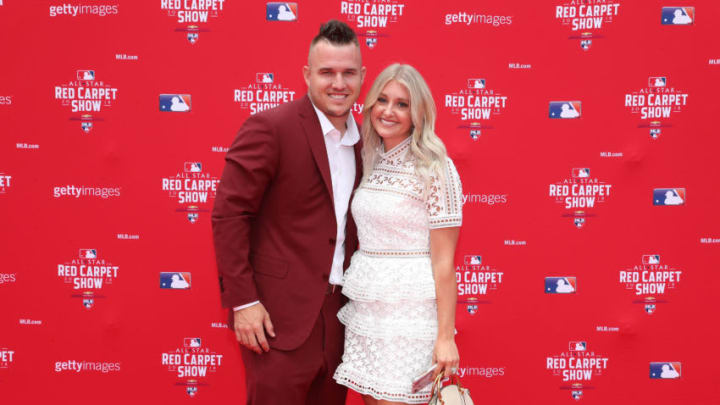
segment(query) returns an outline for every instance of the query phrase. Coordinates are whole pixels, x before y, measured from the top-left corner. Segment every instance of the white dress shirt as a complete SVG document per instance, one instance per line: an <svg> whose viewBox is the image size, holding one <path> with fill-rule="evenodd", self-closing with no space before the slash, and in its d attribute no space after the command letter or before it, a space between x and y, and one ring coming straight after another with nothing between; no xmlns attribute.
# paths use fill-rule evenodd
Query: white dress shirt
<svg viewBox="0 0 720 405"><path fill-rule="evenodd" d="M343 265L345 257L345 234L349 202L353 189L356 173L354 146L360 139L360 135L352 113L349 113L346 122L346 129L343 135L337 130L326 116L313 104L316 113L320 123L324 138L328 158L331 177L335 216L337 225L337 230L335 246L329 280L329 284L341 285L343 276ZM233 307L235 311L257 304L259 300L244 305Z"/></svg>

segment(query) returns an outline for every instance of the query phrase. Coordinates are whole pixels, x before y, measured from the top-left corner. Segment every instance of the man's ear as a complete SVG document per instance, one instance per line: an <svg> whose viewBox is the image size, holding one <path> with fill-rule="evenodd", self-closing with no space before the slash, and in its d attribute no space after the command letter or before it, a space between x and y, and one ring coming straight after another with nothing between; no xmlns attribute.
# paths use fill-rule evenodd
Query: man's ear
<svg viewBox="0 0 720 405"><path fill-rule="evenodd" d="M303 75L306 85L309 86L310 76L311 71L309 65L308 67L307 65L303 67Z"/></svg>

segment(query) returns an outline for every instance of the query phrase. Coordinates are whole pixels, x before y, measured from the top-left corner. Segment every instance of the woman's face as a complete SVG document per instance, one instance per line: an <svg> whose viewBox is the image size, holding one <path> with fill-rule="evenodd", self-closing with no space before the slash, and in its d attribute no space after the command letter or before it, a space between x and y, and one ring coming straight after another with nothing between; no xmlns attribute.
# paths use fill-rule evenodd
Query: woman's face
<svg viewBox="0 0 720 405"><path fill-rule="evenodd" d="M406 137L410 135L410 129L412 125L409 94L405 86L394 80L392 80L385 85L371 111L371 121L374 129L382 139L388 149L403 141Z"/></svg>

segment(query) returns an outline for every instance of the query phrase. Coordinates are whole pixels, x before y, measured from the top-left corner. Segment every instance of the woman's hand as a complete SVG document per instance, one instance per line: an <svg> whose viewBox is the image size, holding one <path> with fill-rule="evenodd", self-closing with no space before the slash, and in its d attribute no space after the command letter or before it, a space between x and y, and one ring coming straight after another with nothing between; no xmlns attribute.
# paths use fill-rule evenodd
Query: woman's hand
<svg viewBox="0 0 720 405"><path fill-rule="evenodd" d="M459 365L459 353L453 337L448 339L437 339L433 352L433 362L438 365L433 378L436 378L440 373L444 373L444 377L449 377Z"/></svg>

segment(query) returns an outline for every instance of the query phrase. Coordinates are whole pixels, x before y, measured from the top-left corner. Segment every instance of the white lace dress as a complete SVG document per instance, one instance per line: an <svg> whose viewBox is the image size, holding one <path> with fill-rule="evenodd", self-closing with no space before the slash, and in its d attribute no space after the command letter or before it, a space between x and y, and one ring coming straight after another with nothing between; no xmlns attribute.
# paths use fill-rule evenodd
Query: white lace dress
<svg viewBox="0 0 720 405"><path fill-rule="evenodd" d="M423 199L423 185L414 172L414 162L409 150L409 138L383 154L370 177L356 192L351 207L357 225L360 248L352 257L350 266L344 274L343 294L351 299L338 313L339 320L346 326L345 345L342 361L334 376L337 382L363 394L368 394L375 398L408 403L426 403L430 398L429 386L417 393L411 393L412 380L432 366L432 353L437 333L437 311L434 281L430 258L429 229L460 226L462 219L462 197L460 180L453 162L449 158L443 168L445 180L434 178L427 197Z"/></svg>

